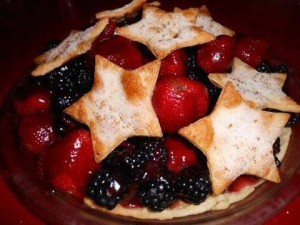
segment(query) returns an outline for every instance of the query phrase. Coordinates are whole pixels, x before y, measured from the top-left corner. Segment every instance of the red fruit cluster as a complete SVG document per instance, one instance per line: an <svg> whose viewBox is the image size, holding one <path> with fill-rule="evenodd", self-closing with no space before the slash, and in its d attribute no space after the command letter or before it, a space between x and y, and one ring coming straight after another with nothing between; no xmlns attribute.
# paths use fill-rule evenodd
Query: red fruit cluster
<svg viewBox="0 0 300 225"><path fill-rule="evenodd" d="M236 41L235 38L224 35L219 35L215 40L208 43L200 47L197 53L197 58L198 64L205 72L210 73L221 73L225 72L230 68L232 63L233 57L237 57L254 68L258 67L266 56L269 46L267 42L263 40L255 38L250 37L246 37L238 38Z"/></svg>
<svg viewBox="0 0 300 225"><path fill-rule="evenodd" d="M66 136L62 137L57 133L55 125L56 117L50 112L50 92L46 89L42 87L29 85L24 85L16 91L14 99L14 108L19 117L19 121L18 132L21 144L25 150L31 153L37 154L40 158L38 168L38 173L43 176L46 174L53 186L57 189L80 196L84 194L86 185L91 175L99 166L94 160L90 134L87 130L76 128L79 126L72 126L69 121L65 121L69 132Z"/></svg>
<svg viewBox="0 0 300 225"><path fill-rule="evenodd" d="M79 196L84 193L88 181L93 172L94 172L99 168L99 164L95 162L93 154L92 141L91 142L90 132L84 129L78 129L69 133L62 139L50 147L44 156L45 157L44 161L45 165L44 165L46 176L48 176L53 186L62 191L69 192Z"/></svg>

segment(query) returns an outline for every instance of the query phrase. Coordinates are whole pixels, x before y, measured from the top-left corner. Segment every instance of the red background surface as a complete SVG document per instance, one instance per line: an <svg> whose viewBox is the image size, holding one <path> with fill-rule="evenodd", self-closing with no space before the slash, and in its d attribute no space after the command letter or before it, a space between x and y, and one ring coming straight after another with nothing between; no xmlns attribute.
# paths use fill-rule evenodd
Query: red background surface
<svg viewBox="0 0 300 225"><path fill-rule="evenodd" d="M6 84L1 86L0 93L0 106L12 86L16 83L21 71L27 70L33 59L38 53L44 44L51 38L61 38L66 36L71 29L79 29L84 25L88 23L91 17L98 9L103 8L119 6L116 1L110 0L17 0L10 1L8 0L1 0L0 6L0 84ZM282 58L292 58L291 62L292 66L300 68L300 59L299 55L300 45L300 2L296 0L287 1L283 0L233 1L210 1L209 6L215 9L215 14L217 18L223 21L226 26L230 24L233 29L246 33L251 29L251 34L262 36L266 39L277 44L272 46L274 51L281 53ZM0 224L7 225L15 225L19 224L28 225L42 225L44 223L31 214L25 206L15 197L1 175L0 178L0 194L1 198L0 209ZM300 195L281 212L266 223L265 225L296 225L300 224ZM230 2L234 7L226 8L226 2ZM185 0L180 1L184 6ZM121 1L126 4L129 1ZM243 8L243 13L240 9Z"/></svg>

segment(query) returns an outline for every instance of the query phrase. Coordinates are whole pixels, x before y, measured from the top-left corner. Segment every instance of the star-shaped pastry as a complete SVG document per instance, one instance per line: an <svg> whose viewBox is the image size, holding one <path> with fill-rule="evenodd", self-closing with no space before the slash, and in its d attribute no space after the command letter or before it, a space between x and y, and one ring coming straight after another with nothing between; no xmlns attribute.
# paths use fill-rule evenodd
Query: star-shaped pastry
<svg viewBox="0 0 300 225"><path fill-rule="evenodd" d="M66 38L56 47L47 51L41 55L36 58L35 61L38 65L32 72L32 76L42 76L65 63L70 60L78 56L87 52L91 48L94 41L104 29L108 23L108 18L104 18L91 27L90 27L83 31L71 31L67 38Z"/></svg>
<svg viewBox="0 0 300 225"><path fill-rule="evenodd" d="M107 10L96 13L96 18L98 19L107 18L105 17L112 19L118 19L134 13L135 13L143 7L143 5L148 1L146 0L133 0L133 1L120 8L115 9L111 10Z"/></svg>
<svg viewBox="0 0 300 225"><path fill-rule="evenodd" d="M87 125L90 129L95 157L96 161L99 162L103 159L122 142L129 137L136 136L154 136L161 137L162 133L160 125L157 117L152 106L151 100L154 87L157 79L160 66L160 61L156 60L132 71L128 71L118 66L101 56L96 55L94 84L91 90L72 105L65 109L65 112L73 117L77 120Z"/></svg>
<svg viewBox="0 0 300 225"><path fill-rule="evenodd" d="M211 34L205 31L199 26L197 26L196 21L199 12L199 8L193 8L182 10L177 8L174 12L167 12L153 5L144 5L142 19L136 23L125 27L117 28L117 34L138 42L145 44L157 58L162 59L173 51L180 48L190 46L206 43L216 38Z"/></svg>
<svg viewBox="0 0 300 225"><path fill-rule="evenodd" d="M256 70L248 65L237 58L235 58L233 64L231 73L213 73L209 74L209 79L218 86L223 88L228 81L232 82L243 97L246 100L254 107L262 109L267 108L275 109L287 112L300 112L300 105L298 104L284 93L282 89L288 74L278 73L261 73Z"/></svg>
<svg viewBox="0 0 300 225"><path fill-rule="evenodd" d="M252 108L241 96L235 88L233 84L229 82L224 88L214 110L210 115L195 122L190 125L179 130L179 133L186 138L197 147L206 155L212 184L213 193L217 195L221 193L239 176L243 174L248 174L257 176L273 182L279 182L280 178L273 154L273 144L280 135L282 130L289 119L289 114L285 113L274 113Z"/></svg>
<svg viewBox="0 0 300 225"><path fill-rule="evenodd" d="M234 31L228 28L213 20L213 19L211 16L211 15L206 6L202 6L199 10L199 13L196 20L196 25L200 27L204 30L210 33L215 36L224 35L232 36L236 33Z"/></svg>

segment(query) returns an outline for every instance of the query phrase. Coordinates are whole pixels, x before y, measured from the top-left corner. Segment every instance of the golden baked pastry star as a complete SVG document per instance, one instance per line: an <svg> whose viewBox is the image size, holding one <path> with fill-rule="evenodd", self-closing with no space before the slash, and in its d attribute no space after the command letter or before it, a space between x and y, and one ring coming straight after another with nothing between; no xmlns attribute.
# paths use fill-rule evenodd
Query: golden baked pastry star
<svg viewBox="0 0 300 225"><path fill-rule="evenodd" d="M253 107L262 109L267 108L275 109L287 112L300 112L300 105L298 104L284 93L282 89L287 76L287 74L279 73L261 73L256 70L248 65L237 58L235 58L233 63L232 72L223 74L221 73L213 73L209 74L209 79L214 83L220 87L224 87L228 81L232 82L243 97L246 101L247 100Z"/></svg>
<svg viewBox="0 0 300 225"><path fill-rule="evenodd" d="M96 55L94 84L91 90L72 105L65 109L66 113L85 124L90 128L96 162L100 162L104 158L123 141L132 136L162 136L162 132L151 102L152 94L157 78L160 66L160 61L156 60L139 68L132 71L128 71L118 66L101 56Z"/></svg>
<svg viewBox="0 0 300 225"><path fill-rule="evenodd" d="M115 9L111 10L107 10L96 13L96 16L94 16L98 19L108 18L113 19L118 19L135 13L143 7L143 5L148 1L146 0L134 0L120 8Z"/></svg>
<svg viewBox="0 0 300 225"><path fill-rule="evenodd" d="M275 182L279 182L280 178L278 170L275 163L272 146L276 139L280 136L281 132L289 118L289 114L285 113L274 113L255 109L248 105L237 91L232 83L229 82L224 88L213 112L208 116L199 120L192 124L179 130L179 133L200 149L206 155L212 184L213 192L216 195L220 194L239 176L243 174L248 174L253 175Z"/></svg>
<svg viewBox="0 0 300 225"><path fill-rule="evenodd" d="M200 10L197 8L192 8L184 10L176 8L174 12L167 12L153 5L144 5L142 19L138 22L128 26L117 28L117 34L138 42L145 44L157 58L162 59L173 51L180 48L190 46L206 43L216 38L211 34L205 31L199 26L196 25L196 20Z"/></svg>
<svg viewBox="0 0 300 225"><path fill-rule="evenodd" d="M73 30L58 46L45 52L41 55L36 58L35 63L39 65L32 71L32 76L42 76L56 68L62 65L68 61L78 56L87 52L91 48L94 41L104 29L108 23L108 18L104 18L96 23L96 24L90 27L83 31L78 31Z"/></svg>

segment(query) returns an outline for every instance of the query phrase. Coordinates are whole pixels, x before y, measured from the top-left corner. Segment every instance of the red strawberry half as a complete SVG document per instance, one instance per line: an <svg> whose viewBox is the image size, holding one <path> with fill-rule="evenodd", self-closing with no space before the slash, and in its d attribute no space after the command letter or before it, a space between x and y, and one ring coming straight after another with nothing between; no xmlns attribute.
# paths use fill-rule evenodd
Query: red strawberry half
<svg viewBox="0 0 300 225"><path fill-rule="evenodd" d="M49 90L42 87L29 85L25 85L18 88L14 99L14 107L17 114L22 116L41 112L49 112L50 110L50 92Z"/></svg>
<svg viewBox="0 0 300 225"><path fill-rule="evenodd" d="M255 68L259 66L265 58L269 48L269 44L265 41L263 40L250 37L245 37L237 40L235 48L235 56L239 58L246 63Z"/></svg>
<svg viewBox="0 0 300 225"><path fill-rule="evenodd" d="M161 69L160 67L159 77L171 75L172 76L182 76L186 75L187 71L187 63L188 57L184 50L182 49L180 49L173 52L163 59L161 63Z"/></svg>
<svg viewBox="0 0 300 225"><path fill-rule="evenodd" d="M67 134L64 138L57 142L50 148L48 150L46 155L45 153L45 170L47 176L49 176L51 182L54 187L62 191L68 192L80 196L83 194L88 181L92 173L96 171L99 167L99 164L96 163L94 159L92 145L91 137L89 131L84 129L78 129Z"/></svg>
<svg viewBox="0 0 300 225"><path fill-rule="evenodd" d="M168 167L170 170L178 173L179 172L183 169L193 165L195 166L199 166L199 162L198 157L195 151L197 151L194 146L191 145L182 139L178 137L168 137L165 141L165 145L168 150L169 159L168 160Z"/></svg>
<svg viewBox="0 0 300 225"><path fill-rule="evenodd" d="M109 21L109 22L105 28L97 38L95 42L100 42L104 40L106 40L113 37L115 34L115 30L116 32L117 25L115 21Z"/></svg>
<svg viewBox="0 0 300 225"><path fill-rule="evenodd" d="M197 58L198 64L205 72L210 73L226 72L230 67L232 63L234 50L234 38L224 35L220 35L222 36L219 36L214 40L200 47L197 53Z"/></svg>
<svg viewBox="0 0 300 225"><path fill-rule="evenodd" d="M95 55L100 55L104 57L123 68L128 70L132 70L137 68L143 65L143 57L136 43L130 40L120 36L116 36L110 39L94 43L91 50L88 53L91 57L92 60L94 60Z"/></svg>
<svg viewBox="0 0 300 225"><path fill-rule="evenodd" d="M35 114L24 117L20 120L19 129L19 134L22 146L27 150L35 153L39 153L45 149L57 139L57 135L54 129L54 119L52 115L48 114Z"/></svg>
<svg viewBox="0 0 300 225"><path fill-rule="evenodd" d="M181 128L188 125L206 115L208 110L209 102L209 95L206 86L199 82L190 79L185 77L178 77L168 76L159 80L156 85L152 99L153 105L161 125L163 131L167 133L172 133L176 132Z"/></svg>
<svg viewBox="0 0 300 225"><path fill-rule="evenodd" d="M231 192L238 192L240 191L247 186L255 184L258 182L258 178L253 176L247 175L240 175L228 188L228 190Z"/></svg>

